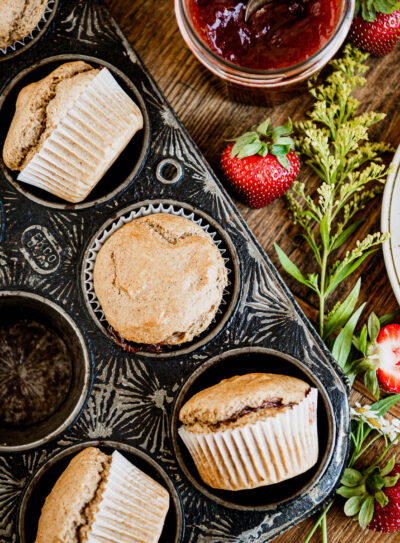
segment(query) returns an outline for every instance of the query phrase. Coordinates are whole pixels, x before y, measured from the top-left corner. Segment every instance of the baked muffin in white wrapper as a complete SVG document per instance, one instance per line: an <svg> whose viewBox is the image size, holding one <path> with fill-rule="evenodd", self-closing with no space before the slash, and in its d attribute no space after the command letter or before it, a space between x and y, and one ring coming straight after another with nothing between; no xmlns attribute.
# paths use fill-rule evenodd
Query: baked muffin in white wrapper
<svg viewBox="0 0 400 543"><path fill-rule="evenodd" d="M312 468L318 459L317 405L318 391L300 380L291 377L271 374L250 374L225 380L197 394L184 405L180 413L180 420L186 424L179 429L179 434L190 452L202 480L213 488L233 491L250 489L273 484L292 478Z"/></svg>
<svg viewBox="0 0 400 543"><path fill-rule="evenodd" d="M79 540L89 543L157 543L161 535L169 506L169 493L163 487L132 464L122 455L116 451L109 457L96 448L89 447L74 457L70 464L58 480L46 501L40 518L36 543L55 543L61 541L72 543Z"/></svg>
<svg viewBox="0 0 400 543"><path fill-rule="evenodd" d="M3 153L6 164L12 169L20 169L18 180L37 187L69 202L76 203L83 201L93 189L127 145L136 132L143 127L143 118L139 108L120 86L108 69L97 70L82 62L63 64L43 80L23 90L17 102L17 112L9 131ZM32 126L31 137L25 146L18 143L24 127L24 117L28 126ZM32 114L26 113L36 108L41 112L45 111L44 119L32 119ZM44 124L44 130L34 126L40 121ZM73 65L78 65L75 74ZM24 156L27 147L29 156ZM44 97L40 101L40 91Z"/></svg>

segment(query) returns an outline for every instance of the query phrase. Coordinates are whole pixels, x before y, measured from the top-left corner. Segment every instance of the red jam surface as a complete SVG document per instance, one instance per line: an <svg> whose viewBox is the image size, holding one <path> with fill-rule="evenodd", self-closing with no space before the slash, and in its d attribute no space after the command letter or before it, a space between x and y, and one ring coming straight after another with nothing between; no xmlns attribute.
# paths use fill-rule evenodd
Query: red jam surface
<svg viewBox="0 0 400 543"><path fill-rule="evenodd" d="M262 70L279 69L294 65L305 60L321 49L329 41L335 30L340 14L338 4L339 0L276 0L272 3L259 9L246 23L244 19L246 3L235 0L188 0L195 27L206 43L222 58L242 67Z"/></svg>

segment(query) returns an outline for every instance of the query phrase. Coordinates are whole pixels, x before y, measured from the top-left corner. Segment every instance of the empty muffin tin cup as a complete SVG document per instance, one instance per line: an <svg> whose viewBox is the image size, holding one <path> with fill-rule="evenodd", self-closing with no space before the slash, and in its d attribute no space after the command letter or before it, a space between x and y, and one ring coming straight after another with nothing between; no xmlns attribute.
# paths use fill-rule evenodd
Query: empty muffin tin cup
<svg viewBox="0 0 400 543"><path fill-rule="evenodd" d="M332 455L336 434L336 428L333 410L328 394L321 382L302 362L288 355L270 349L259 347L247 347L229 351L213 358L201 366L186 382L178 395L173 411L171 428L174 451L179 464L188 479L201 493L221 505L238 510L258 510L265 511L276 508L280 504L306 494L316 487L328 466ZM190 454L178 433L178 429L182 424L179 420L179 413L183 405L195 394L228 378L249 373L270 373L286 375L299 378L318 390L318 409L317 413L319 452L317 464L305 473L278 483L249 490L229 491L215 489L206 485L200 477Z"/></svg>
<svg viewBox="0 0 400 543"><path fill-rule="evenodd" d="M14 43L3 48L0 48L0 62L3 60L7 60L14 57L36 43L42 36L44 34L51 23L57 11L59 0L48 0L46 9L42 17L37 25L30 33Z"/></svg>
<svg viewBox="0 0 400 543"><path fill-rule="evenodd" d="M129 445L111 441L93 441L78 444L66 449L47 460L38 470L30 480L22 496L18 513L18 529L20 543L34 543L36 536L39 518L45 499L61 474L65 470L71 459L83 449L87 447L97 447L107 454L111 454L116 450L122 454L126 459L160 484L170 493L170 503L163 530L158 543L178 543L182 540L184 531L184 522L180 498L172 482L164 470L149 456L140 450Z"/></svg>
<svg viewBox="0 0 400 543"><path fill-rule="evenodd" d="M143 355L166 357L190 352L206 344L222 330L232 315L238 299L240 279L239 264L233 244L220 226L210 216L186 204L166 200L162 201L144 202L127 208L118 213L117 218L110 219L91 240L85 253L83 266L82 281L84 296L89 312L97 325L106 335L115 341L128 352L138 352ZM93 275L94 267L98 252L110 236L123 226L135 219L146 216L160 213L166 213L189 219L197 224L210 235L221 254L228 272L228 284L224 291L222 301L214 320L206 330L189 342L178 345L164 346L155 349L123 340L109 325L94 290Z"/></svg>
<svg viewBox="0 0 400 543"><path fill-rule="evenodd" d="M42 79L63 63L78 61L86 62L95 68L107 68L122 88L138 106L143 116L143 129L137 131L124 149L111 165L84 201L76 204L71 204L44 190L22 182L17 179L19 172L9 170L0 155L0 167L7 180L20 192L33 201L50 208L78 210L101 204L109 200L127 188L140 172L147 156L150 142L150 122L145 103L140 93L132 81L116 67L105 61L97 58L83 55L70 54L54 56L40 60L19 73L6 87L0 96L0 113L2 120L0 128L0 146L2 150L15 110L15 106L19 92L26 86Z"/></svg>
<svg viewBox="0 0 400 543"><path fill-rule="evenodd" d="M15 425L4 421L0 421L0 452L11 452L22 451L38 447L53 439L64 431L72 424L79 414L89 393L91 368L89 353L84 339L78 327L68 314L56 304L40 296L26 292L10 291L0 292L0 327L16 322L25 321L37 323L56 333L57 337L63 341L71 365L69 373L69 382L61 403L55 406L55 410L36 422ZM32 373L32 381L26 376L24 382L34 390L36 374ZM6 390L5 383L0 383L0 390ZM25 372L27 366L23 365L19 367ZM0 360L0 364L4 364L10 361Z"/></svg>

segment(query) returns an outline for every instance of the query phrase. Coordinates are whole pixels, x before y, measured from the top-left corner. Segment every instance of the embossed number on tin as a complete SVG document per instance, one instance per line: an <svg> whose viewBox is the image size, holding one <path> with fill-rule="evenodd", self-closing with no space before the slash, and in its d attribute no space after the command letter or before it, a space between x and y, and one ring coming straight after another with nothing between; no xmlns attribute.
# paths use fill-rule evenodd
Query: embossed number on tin
<svg viewBox="0 0 400 543"><path fill-rule="evenodd" d="M44 274L49 274L55 272L58 268L61 262L60 254L61 248L49 230L43 226L37 225L33 225L26 229L21 236L21 251L28 262L37 273Z"/></svg>

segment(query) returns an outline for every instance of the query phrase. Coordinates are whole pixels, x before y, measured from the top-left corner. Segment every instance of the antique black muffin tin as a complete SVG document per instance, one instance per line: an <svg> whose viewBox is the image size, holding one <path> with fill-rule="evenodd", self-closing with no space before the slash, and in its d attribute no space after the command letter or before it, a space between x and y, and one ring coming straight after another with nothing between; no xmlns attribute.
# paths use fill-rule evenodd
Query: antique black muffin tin
<svg viewBox="0 0 400 543"><path fill-rule="evenodd" d="M73 453L92 442L107 452L117 448L150 475L158 479L171 493L171 508L160 542L220 543L266 542L319 509L335 490L343 469L349 445L348 383L239 214L101 0L60 0L55 17L42 37L33 46L0 63L0 148L4 142L18 91L65 61L82 59L94 65L107 66L142 110L146 123L86 202L73 206L19 182L0 159L0 322L18 314L31 315L50 324L63 336L73 353L75 383L65 404L45 423L17 436L0 428L0 543L33 543L40 508L49 490ZM104 332L93 317L83 289L85 258L95 235L127 210L158 204L181 207L204 219L223 241L232 271L227 304L207 332L193 343L164 353L126 352ZM214 491L203 484L177 435L179 407L190 395L224 377L251 371L271 371L300 376L319 389L319 412L320 456L317 466L306 474L281 484L250 492L231 493Z"/></svg>

